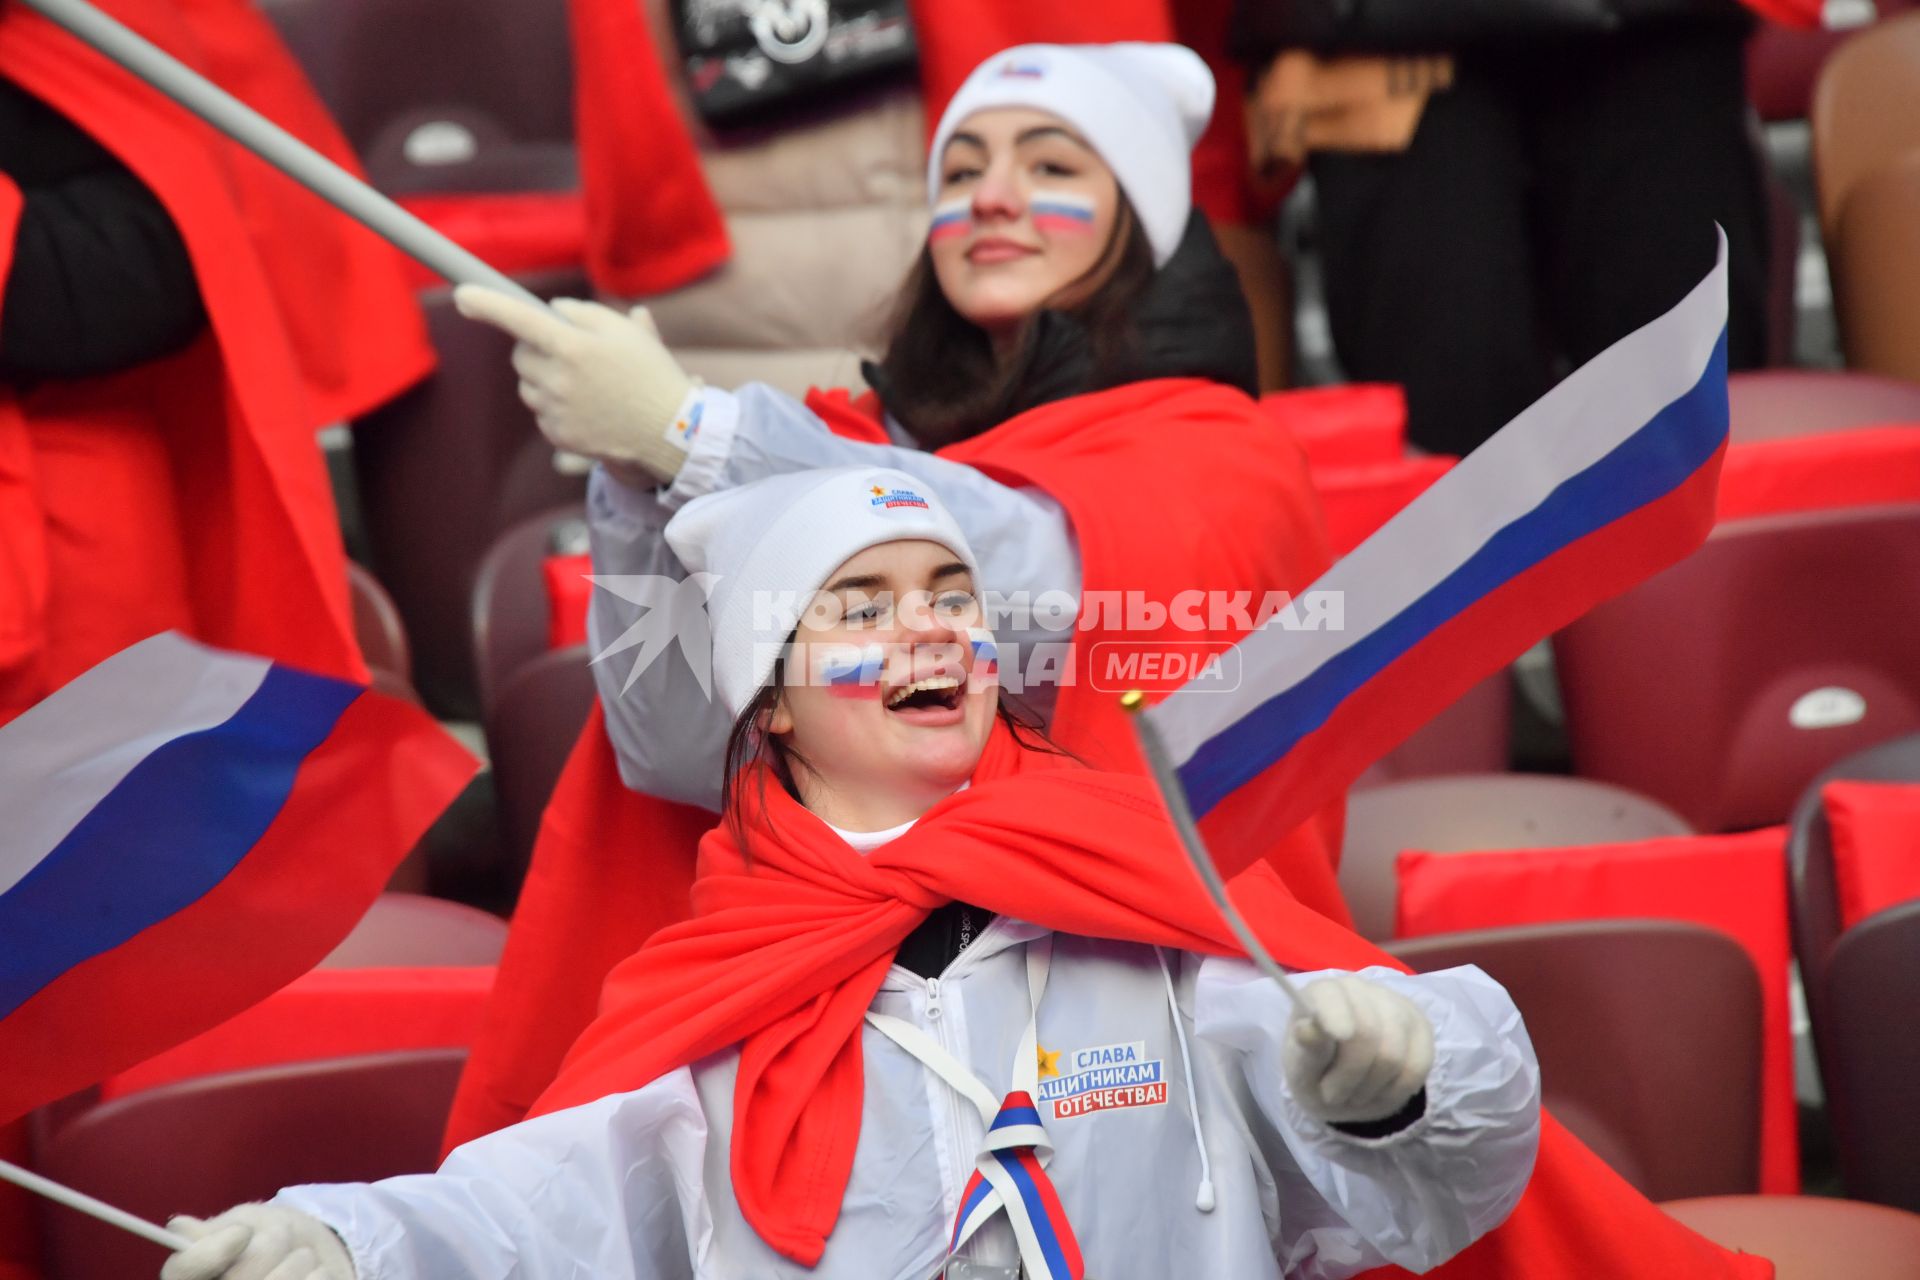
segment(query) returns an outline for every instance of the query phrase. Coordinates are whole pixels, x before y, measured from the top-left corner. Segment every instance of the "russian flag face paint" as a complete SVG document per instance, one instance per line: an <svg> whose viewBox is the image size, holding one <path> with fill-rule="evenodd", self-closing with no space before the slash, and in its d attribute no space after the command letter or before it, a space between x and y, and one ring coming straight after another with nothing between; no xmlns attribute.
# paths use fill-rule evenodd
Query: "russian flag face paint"
<svg viewBox="0 0 1920 1280"><path fill-rule="evenodd" d="M971 231L973 224L971 198L964 198L943 202L935 206L929 230L928 237L930 243L963 237Z"/></svg>
<svg viewBox="0 0 1920 1280"><path fill-rule="evenodd" d="M998 668L998 653L996 643L991 632L981 628L968 628L968 634L972 652L972 663L969 674L969 686L997 680Z"/></svg>
<svg viewBox="0 0 1920 1280"><path fill-rule="evenodd" d="M877 643L858 648L847 646L828 646L819 665L819 681L835 697L858 698L877 698L880 691L880 678L885 666L886 650Z"/></svg>
<svg viewBox="0 0 1920 1280"><path fill-rule="evenodd" d="M1095 218L1095 201L1090 197L1068 192L1050 191L1038 191L1032 196L1029 206L1031 219L1036 229L1048 235L1085 235L1093 233Z"/></svg>

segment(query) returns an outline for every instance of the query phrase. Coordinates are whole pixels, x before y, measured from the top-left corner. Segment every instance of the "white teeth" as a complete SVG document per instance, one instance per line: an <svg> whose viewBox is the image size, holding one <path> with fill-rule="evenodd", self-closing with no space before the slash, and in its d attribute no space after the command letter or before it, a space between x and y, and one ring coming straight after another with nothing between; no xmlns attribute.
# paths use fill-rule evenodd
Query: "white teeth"
<svg viewBox="0 0 1920 1280"><path fill-rule="evenodd" d="M949 676L935 676L913 682L896 690L889 696L887 705L890 708L898 705L914 693L925 691L951 689L959 687L960 682L957 678Z"/></svg>

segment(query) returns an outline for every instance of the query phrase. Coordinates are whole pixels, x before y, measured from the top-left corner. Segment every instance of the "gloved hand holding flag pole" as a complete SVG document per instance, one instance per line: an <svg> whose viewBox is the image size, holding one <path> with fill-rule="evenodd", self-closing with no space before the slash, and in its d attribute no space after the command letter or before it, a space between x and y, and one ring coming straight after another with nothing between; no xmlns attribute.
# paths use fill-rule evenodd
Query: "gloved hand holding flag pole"
<svg viewBox="0 0 1920 1280"><path fill-rule="evenodd" d="M1596 356L1505 426L1311 586L1344 602L1339 629L1288 629L1278 617L1235 644L1240 683L1228 691L1211 675L1187 683L1150 707L1139 692L1125 695L1141 745L1201 879L1253 959L1303 1007L1291 984L1263 951L1225 893L1224 880L1246 865L1230 851L1261 846L1252 836L1295 827L1466 690L1584 612L1690 554L1710 533L1729 420L1726 381L1726 239L1721 232L1717 264L1674 308ZM1202 829L1226 856L1217 867L1201 838Z"/></svg>
<svg viewBox="0 0 1920 1280"><path fill-rule="evenodd" d="M529 291L379 193L243 103L84 0L19 0L228 136L454 284L478 283L544 309L544 304Z"/></svg>

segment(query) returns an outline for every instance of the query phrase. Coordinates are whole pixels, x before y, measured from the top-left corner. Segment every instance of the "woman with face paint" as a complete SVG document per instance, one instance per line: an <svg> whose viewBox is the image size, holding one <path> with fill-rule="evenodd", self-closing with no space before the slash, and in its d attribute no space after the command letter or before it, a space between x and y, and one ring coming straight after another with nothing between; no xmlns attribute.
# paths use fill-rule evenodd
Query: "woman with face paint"
<svg viewBox="0 0 1920 1280"><path fill-rule="evenodd" d="M555 444L599 459L587 497L597 578L588 626L594 650L623 649L594 665L605 726L590 723L544 823L490 1019L462 1087L449 1138L468 1138L523 1114L588 1016L604 969L677 915L692 861L684 834L705 824L660 800L717 810L730 722L681 646L637 644L687 568L662 534L668 519L690 501L798 470L843 464L892 468L947 493L996 597L983 602L998 640L1002 675L1062 746L1103 768L1142 768L1114 695L1130 686L1171 687L1310 583L1330 563L1323 520L1297 446L1258 406L1253 333L1236 275L1192 204L1189 153L1213 110L1213 82L1200 57L1177 45L1013 47L977 67L942 114L928 157L928 240L899 298L880 359L862 367L873 394L815 393L804 404L759 383L724 391L687 377L642 314L562 299L550 313L469 287L455 296L465 314L514 333L522 396ZM1233 862L1270 861L1302 902L1344 920L1333 871L1338 809L1298 832L1251 832ZM1169 679L1142 679L1142 654Z"/></svg>
<svg viewBox="0 0 1920 1280"><path fill-rule="evenodd" d="M694 918L654 938L609 979L601 1012L530 1119L456 1150L438 1173L364 1185L296 1187L208 1222L174 1221L195 1243L168 1262L162 1280L397 1280L490 1277L692 1280L695 1276L894 1280L1142 1280L1174 1276L1340 1280L1392 1264L1424 1273L1504 1222L1527 1186L1540 1139L1539 1074L1525 1030L1504 991L1474 968L1407 976L1348 931L1297 904L1266 868L1241 882L1282 962L1298 969L1307 1018L1245 960L1181 857L1149 781L1081 767L1001 707L993 637L981 627L979 564L952 510L918 477L858 466L789 474L690 502L665 531L684 563L714 575L712 657L715 685L733 720L724 822L703 840ZM934 928L939 913L974 902L957 936Z"/></svg>

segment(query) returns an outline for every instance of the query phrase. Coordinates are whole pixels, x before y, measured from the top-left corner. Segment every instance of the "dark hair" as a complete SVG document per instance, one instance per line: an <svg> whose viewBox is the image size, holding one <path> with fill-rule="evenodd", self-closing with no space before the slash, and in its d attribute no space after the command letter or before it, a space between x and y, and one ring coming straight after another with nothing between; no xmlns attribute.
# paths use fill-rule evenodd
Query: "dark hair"
<svg viewBox="0 0 1920 1280"><path fill-rule="evenodd" d="M749 837L740 791L743 777L754 763L764 760L770 768L754 773L757 781L756 807L765 812L765 787L769 772L792 798L800 799L793 768L811 769L811 765L790 746L759 730L758 725L775 707L783 689L786 658L784 652L776 662L772 676L737 717L729 733L725 749L722 799L723 819L741 852L751 861ZM1047 737L1040 716L1021 700L1002 689L998 695L997 714L1021 748L1079 759Z"/></svg>
<svg viewBox="0 0 1920 1280"><path fill-rule="evenodd" d="M960 315L940 288L929 250L924 248L911 271L888 324L887 350L877 366L883 382L886 406L925 449L936 449L976 434L1028 407L1022 395L1041 345L1037 341L1046 314L1066 315L1083 327L1091 340L1094 388L1110 385L1133 356L1136 340L1130 312L1156 274L1152 247L1138 218L1122 192L1108 245L1090 272L1061 289L1024 320L1002 359L985 331ZM1088 297L1076 299L1075 294L1089 279L1102 281Z"/></svg>

